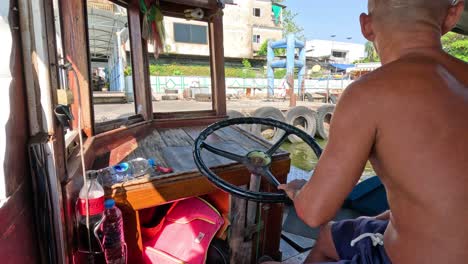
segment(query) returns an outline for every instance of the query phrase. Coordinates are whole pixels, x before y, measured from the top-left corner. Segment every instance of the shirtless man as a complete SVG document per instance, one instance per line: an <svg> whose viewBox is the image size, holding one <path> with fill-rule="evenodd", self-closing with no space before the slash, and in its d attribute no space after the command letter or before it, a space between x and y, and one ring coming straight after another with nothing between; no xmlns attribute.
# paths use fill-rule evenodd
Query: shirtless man
<svg viewBox="0 0 468 264"><path fill-rule="evenodd" d="M454 27L464 8L464 1L442 0L369 0L369 14L362 14L360 18L362 32L367 39L373 42L383 63L381 68L367 75L347 88L337 106L331 126L329 142L310 181L306 183L299 181L280 186L294 202L297 213L309 225L315 227L322 226L319 238L306 263L315 263L341 261L340 263L468 263L468 64L451 57L442 50L440 37ZM368 158L386 187L391 211L380 216L327 224L334 216L359 179Z"/></svg>

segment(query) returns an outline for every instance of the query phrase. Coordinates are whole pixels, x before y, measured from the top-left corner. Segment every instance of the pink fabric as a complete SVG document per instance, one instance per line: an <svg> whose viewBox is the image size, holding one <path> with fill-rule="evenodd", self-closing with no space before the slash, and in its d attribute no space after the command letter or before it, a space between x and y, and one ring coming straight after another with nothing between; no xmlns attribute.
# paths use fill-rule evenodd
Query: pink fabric
<svg viewBox="0 0 468 264"><path fill-rule="evenodd" d="M216 233L224 223L222 216L212 207L205 201L200 198L190 198L175 203L161 222L155 229L153 238L145 238L143 242L144 246L144 256L146 263L171 264L178 263L197 264L201 264L205 263L208 247Z"/></svg>

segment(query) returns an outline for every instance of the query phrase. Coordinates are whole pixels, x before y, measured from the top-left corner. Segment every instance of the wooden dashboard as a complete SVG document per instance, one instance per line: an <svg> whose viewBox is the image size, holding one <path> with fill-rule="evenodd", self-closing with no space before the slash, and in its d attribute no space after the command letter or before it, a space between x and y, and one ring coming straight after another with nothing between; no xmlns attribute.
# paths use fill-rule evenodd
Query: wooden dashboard
<svg viewBox="0 0 468 264"><path fill-rule="evenodd" d="M220 212L231 224L229 241L232 252L231 263L249 263L264 254L276 257L280 256L279 247L282 218L282 204L263 204L253 207L246 205L252 203L231 196L212 185L207 178L200 174L196 168L192 155L193 142L202 130L202 127L187 127L172 129L155 129L140 138L132 140L103 155L97 156L94 165L95 169L138 157L155 158L161 165L173 168L174 173L163 175L149 175L124 183L106 187L107 196L114 198L124 214L125 236L129 251L129 263L140 263L143 249L140 228L139 210L166 204L180 199L197 196L202 196L217 208ZM246 154L253 150L266 150L270 145L266 142L237 127L229 127L218 131L208 138L207 142L217 147L239 154ZM250 174L244 166L208 152L203 151L205 163L222 178L238 186L248 186L250 179ZM274 156L271 170L280 182L285 182L290 166L289 153L280 151ZM251 234L246 234L245 230L254 230L253 226L249 226L245 219L247 207L254 208L261 217L254 220L254 225L262 227L259 232L252 231ZM274 191L270 185L262 180L261 191Z"/></svg>

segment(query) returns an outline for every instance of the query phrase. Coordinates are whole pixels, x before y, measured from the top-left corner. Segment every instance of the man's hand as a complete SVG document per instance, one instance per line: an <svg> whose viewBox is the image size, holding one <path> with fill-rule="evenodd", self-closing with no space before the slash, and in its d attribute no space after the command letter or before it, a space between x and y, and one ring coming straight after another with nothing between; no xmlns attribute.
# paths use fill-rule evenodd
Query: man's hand
<svg viewBox="0 0 468 264"><path fill-rule="evenodd" d="M304 180L295 180L287 184L282 184L278 186L279 191L280 190L284 190L290 199L294 201L295 198L304 185L308 182Z"/></svg>

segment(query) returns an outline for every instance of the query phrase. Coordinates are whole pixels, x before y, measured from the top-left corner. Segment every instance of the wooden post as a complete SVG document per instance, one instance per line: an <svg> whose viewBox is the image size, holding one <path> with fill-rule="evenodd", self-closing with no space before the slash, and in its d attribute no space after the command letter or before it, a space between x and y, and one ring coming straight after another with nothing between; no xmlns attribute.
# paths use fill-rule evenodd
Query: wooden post
<svg viewBox="0 0 468 264"><path fill-rule="evenodd" d="M218 12L209 22L209 30L210 60L211 71L213 102L213 108L218 116L226 116L226 94L225 77L224 54L223 31L223 27L222 12Z"/></svg>
<svg viewBox="0 0 468 264"><path fill-rule="evenodd" d="M147 47L146 42L143 41L141 35L141 22L140 11L138 1L133 1L128 7L129 25L131 37L131 42L132 68L135 98L136 102L135 107L136 107L135 111L137 114L141 114L146 121L153 119L152 96L148 67L147 53Z"/></svg>
<svg viewBox="0 0 468 264"><path fill-rule="evenodd" d="M78 93L81 95L82 125L83 129L87 136L92 136L94 133L93 121L94 116L92 104L92 93L88 83L89 77L89 69L87 32L86 27L85 14L86 10L85 1L75 1L61 0L60 2L63 33L62 31L63 39L65 57L72 65L77 74L78 81L72 72L69 73L69 84L75 98L75 102L72 106L72 112L75 118L73 122L73 127L75 130L78 126ZM79 91L78 91L77 82L79 83Z"/></svg>
<svg viewBox="0 0 468 264"><path fill-rule="evenodd" d="M258 202L247 201L247 213L245 230L255 230L259 232L259 230L256 230L257 216ZM261 182L261 176L252 174L250 178L250 182L249 191L253 191L257 192L260 190ZM251 256L250 263L256 263L256 259L260 258L256 254L255 247L256 249L256 243L257 239L251 239L247 241L251 246L249 251L247 251L251 253L247 256ZM244 234L244 236L251 237L258 238L259 233L253 233L255 236L250 236L250 234ZM246 259L245 263L249 263L248 259ZM258 221L262 221L259 218Z"/></svg>
<svg viewBox="0 0 468 264"><path fill-rule="evenodd" d="M230 206L229 219L230 217L231 227L229 244L231 251L231 256L230 263L250 263L251 254L249 254L251 249L251 245L244 243L244 236L246 213L246 208L247 200L230 195L231 201ZM244 185L242 188L246 188Z"/></svg>

